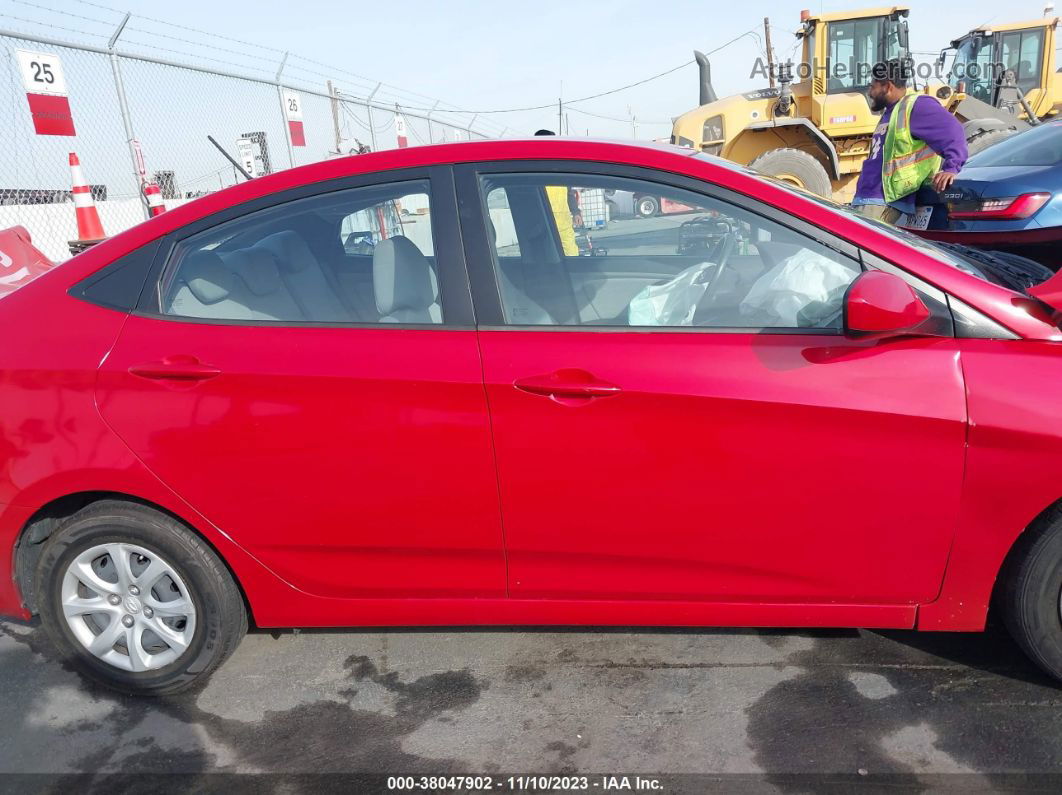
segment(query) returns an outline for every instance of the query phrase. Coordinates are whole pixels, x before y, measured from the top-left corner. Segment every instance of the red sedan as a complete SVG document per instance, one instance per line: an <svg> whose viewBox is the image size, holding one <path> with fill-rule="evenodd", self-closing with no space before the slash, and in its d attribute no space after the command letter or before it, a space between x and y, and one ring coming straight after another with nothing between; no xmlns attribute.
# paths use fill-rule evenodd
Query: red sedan
<svg viewBox="0 0 1062 795"><path fill-rule="evenodd" d="M90 675L125 692L174 693L216 669L249 626L536 625L810 626L981 630L995 594L1019 643L1049 672L1062 677L1062 332L1057 324L1062 292L1053 279L1022 294L934 245L879 227L715 159L674 148L542 138L415 148L323 162L248 182L189 203L98 245L0 299L0 326L9 332L0 352L0 612L24 619L37 613L63 653ZM588 219L610 190L650 194L693 208L674 216Z"/></svg>

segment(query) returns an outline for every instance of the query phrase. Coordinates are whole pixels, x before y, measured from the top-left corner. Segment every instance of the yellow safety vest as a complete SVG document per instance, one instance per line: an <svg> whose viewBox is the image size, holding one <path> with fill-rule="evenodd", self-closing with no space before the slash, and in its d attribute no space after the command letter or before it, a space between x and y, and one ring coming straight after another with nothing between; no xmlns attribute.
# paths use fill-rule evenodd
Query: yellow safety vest
<svg viewBox="0 0 1062 795"><path fill-rule="evenodd" d="M545 190L552 210L563 251L565 256L579 256L579 251L576 243L572 215L568 203L568 188L563 186L546 186Z"/></svg>
<svg viewBox="0 0 1062 795"><path fill-rule="evenodd" d="M885 139L882 170L882 181L884 200L889 203L899 200L915 192L939 170L942 160L925 142L913 137L910 126L911 114L919 94L906 94L897 104L890 118Z"/></svg>

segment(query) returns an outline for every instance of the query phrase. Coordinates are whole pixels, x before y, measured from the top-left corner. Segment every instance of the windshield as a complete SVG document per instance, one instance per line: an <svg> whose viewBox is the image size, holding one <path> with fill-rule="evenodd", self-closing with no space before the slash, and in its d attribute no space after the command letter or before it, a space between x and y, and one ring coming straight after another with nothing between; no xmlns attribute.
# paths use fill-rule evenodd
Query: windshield
<svg viewBox="0 0 1062 795"><path fill-rule="evenodd" d="M864 92L869 86L872 66L877 63L900 57L903 53L906 36L906 22L880 17L828 23L828 93Z"/></svg>
<svg viewBox="0 0 1062 795"><path fill-rule="evenodd" d="M796 187L776 178L730 162L701 153L695 153L694 157L711 160L714 164L726 166L767 181L790 192L811 200L832 210L843 214L848 218L871 228L882 231L899 238L909 245L947 265L983 280L987 280L984 274L970 264L941 247L910 232L858 214L849 207Z"/></svg>
<svg viewBox="0 0 1062 795"><path fill-rule="evenodd" d="M995 78L992 62L992 40L990 36L980 35L971 35L962 40L957 48L949 75L949 85L957 91L960 83L965 83L967 94L985 102L991 103Z"/></svg>
<svg viewBox="0 0 1062 795"><path fill-rule="evenodd" d="M971 157L965 166L970 167L1042 166L1052 166L1062 164L1062 123L1053 122L1040 125L1032 129L1007 139Z"/></svg>

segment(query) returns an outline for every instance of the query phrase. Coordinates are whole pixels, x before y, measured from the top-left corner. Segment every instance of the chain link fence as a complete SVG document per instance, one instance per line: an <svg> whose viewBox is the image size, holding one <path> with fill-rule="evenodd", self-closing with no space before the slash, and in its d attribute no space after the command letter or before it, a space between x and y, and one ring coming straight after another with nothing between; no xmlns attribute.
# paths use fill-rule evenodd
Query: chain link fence
<svg viewBox="0 0 1062 795"><path fill-rule="evenodd" d="M345 87L326 78L320 85L297 78L284 79L282 61L275 81L213 68L207 59L190 64L123 50L113 39L107 46L85 45L0 29L0 92L8 109L0 133L8 143L0 152L0 229L20 224L30 231L35 245L56 262L69 256L68 242L78 238L71 192L69 154L76 151L95 198L105 232L113 236L148 217L142 191L144 182L158 183L167 209L244 179L208 139L208 135L256 176L359 151L491 137L473 127L420 110L413 111L375 99L375 93L364 86ZM75 132L74 136L37 134L17 53L21 49L60 60Z"/></svg>

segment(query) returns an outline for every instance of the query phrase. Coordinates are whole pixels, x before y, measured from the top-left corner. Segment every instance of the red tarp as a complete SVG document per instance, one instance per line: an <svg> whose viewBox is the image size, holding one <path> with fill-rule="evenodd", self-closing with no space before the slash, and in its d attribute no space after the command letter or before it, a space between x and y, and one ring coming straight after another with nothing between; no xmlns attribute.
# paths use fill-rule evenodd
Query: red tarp
<svg viewBox="0 0 1062 795"><path fill-rule="evenodd" d="M13 291L55 266L46 256L33 246L30 235L24 227L16 226L0 231L0 298Z"/></svg>

